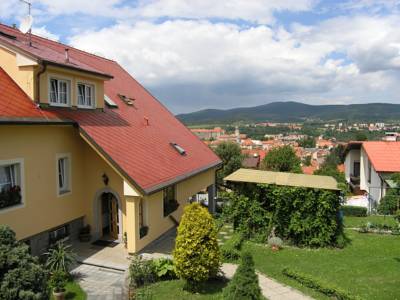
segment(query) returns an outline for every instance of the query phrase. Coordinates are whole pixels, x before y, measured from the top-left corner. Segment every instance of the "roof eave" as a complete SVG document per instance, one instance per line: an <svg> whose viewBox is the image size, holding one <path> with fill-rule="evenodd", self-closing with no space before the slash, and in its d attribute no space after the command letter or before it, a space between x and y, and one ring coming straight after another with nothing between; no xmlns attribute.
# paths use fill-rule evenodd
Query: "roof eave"
<svg viewBox="0 0 400 300"><path fill-rule="evenodd" d="M76 125L76 122L74 121L62 119L43 119L28 117L0 117L0 125Z"/></svg>
<svg viewBox="0 0 400 300"><path fill-rule="evenodd" d="M66 64L58 63L53 61L41 59L40 61L43 63L45 63L48 65L50 65L58 67L65 68L69 69L86 73L104 78L108 80L114 78L112 75L88 70L82 68L76 67Z"/></svg>
<svg viewBox="0 0 400 300"><path fill-rule="evenodd" d="M167 187L171 185L176 184L195 176L214 168L219 168L222 164L221 160L210 164L206 166L196 169L192 171L176 177L172 179L151 187L144 190L147 195L156 193Z"/></svg>

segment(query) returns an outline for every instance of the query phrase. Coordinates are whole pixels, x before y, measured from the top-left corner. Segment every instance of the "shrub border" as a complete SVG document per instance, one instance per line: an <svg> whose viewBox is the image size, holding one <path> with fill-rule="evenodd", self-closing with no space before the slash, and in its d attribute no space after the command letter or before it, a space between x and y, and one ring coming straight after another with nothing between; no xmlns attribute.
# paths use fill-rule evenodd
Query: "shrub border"
<svg viewBox="0 0 400 300"><path fill-rule="evenodd" d="M307 274L302 273L293 269L285 268L281 271L284 275L295 280L301 284L305 286L315 290L330 297L334 297L334 299L341 300L361 300L360 296L355 296L346 291L345 291L313 277Z"/></svg>

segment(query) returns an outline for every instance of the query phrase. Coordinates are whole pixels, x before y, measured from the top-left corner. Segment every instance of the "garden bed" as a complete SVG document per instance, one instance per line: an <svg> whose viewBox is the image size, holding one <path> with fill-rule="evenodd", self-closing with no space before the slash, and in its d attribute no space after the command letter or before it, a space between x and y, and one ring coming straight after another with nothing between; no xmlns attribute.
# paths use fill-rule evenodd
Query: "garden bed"
<svg viewBox="0 0 400 300"><path fill-rule="evenodd" d="M400 240L398 236L370 234L361 234L347 229L346 233L352 242L345 248L340 250L327 248L314 250L306 248L287 247L277 252L272 252L270 248L264 245L249 242L245 243L244 248L250 251L253 255L257 269L281 282L299 289L317 299L327 299L329 298L311 289L305 287L284 275L281 271L286 267L299 270L303 273L326 282L363 299L396 299L400 294L400 287L397 282L400 275L400 259L398 249Z"/></svg>

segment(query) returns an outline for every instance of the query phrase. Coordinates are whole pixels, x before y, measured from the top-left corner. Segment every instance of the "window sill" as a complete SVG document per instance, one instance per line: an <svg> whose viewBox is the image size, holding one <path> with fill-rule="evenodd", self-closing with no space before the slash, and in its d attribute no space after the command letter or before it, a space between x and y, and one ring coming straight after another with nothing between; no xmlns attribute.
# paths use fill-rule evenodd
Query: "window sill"
<svg viewBox="0 0 400 300"><path fill-rule="evenodd" d="M59 191L58 193L58 197L66 196L67 195L71 194L71 190L67 190L63 191Z"/></svg>
<svg viewBox="0 0 400 300"><path fill-rule="evenodd" d="M71 107L71 105L69 104L63 104L53 103L49 102L49 106L54 107Z"/></svg>
<svg viewBox="0 0 400 300"><path fill-rule="evenodd" d="M93 106L84 106L78 105L77 108L82 109L94 110L96 108Z"/></svg>
<svg viewBox="0 0 400 300"><path fill-rule="evenodd" d="M3 208L0 209L0 214L5 213L25 207L25 204L23 203L19 204L18 204Z"/></svg>

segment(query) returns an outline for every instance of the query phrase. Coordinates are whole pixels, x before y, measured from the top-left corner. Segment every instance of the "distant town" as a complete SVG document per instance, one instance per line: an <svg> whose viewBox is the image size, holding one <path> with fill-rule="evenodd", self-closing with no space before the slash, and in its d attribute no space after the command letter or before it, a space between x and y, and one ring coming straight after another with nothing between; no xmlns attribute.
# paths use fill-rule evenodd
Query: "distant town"
<svg viewBox="0 0 400 300"><path fill-rule="evenodd" d="M244 168L250 168L259 169L265 156L271 149L287 145L291 146L302 163L302 170L304 174L312 174L322 166L332 149L339 145L345 148L350 141L375 140L396 141L400 140L399 123L386 123L382 122L370 123L346 123L342 122L334 123L288 123L262 122L252 124L222 125L218 127L205 125L201 127L191 128L191 131L199 137L205 144L214 149L221 143L229 141L236 143L240 146L244 158L242 163ZM344 172L344 164L338 166L339 171Z"/></svg>

